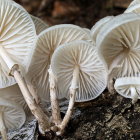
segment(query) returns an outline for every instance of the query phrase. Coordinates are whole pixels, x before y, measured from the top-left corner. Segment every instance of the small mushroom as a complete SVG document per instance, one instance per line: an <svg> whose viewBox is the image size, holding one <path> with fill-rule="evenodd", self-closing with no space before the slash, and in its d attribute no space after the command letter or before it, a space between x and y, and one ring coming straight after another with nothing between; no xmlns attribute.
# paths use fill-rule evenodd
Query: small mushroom
<svg viewBox="0 0 140 140"><path fill-rule="evenodd" d="M138 99L140 99L140 78L138 77L121 77L123 78L118 78L115 82L114 86L116 91L123 96L127 98L131 98L132 100L132 102L133 104L137 102Z"/></svg>
<svg viewBox="0 0 140 140"><path fill-rule="evenodd" d="M31 94L23 77L28 70L28 68L33 51L35 45L36 35L34 24L30 16L25 10L25 9L20 6L14 2L12 2L9 0L0 0L0 29L0 72L1 81L2 85L1 88L4 88L14 84L17 82L29 107L31 111L39 122L40 130L45 131L49 130L49 127L48 118L42 110L40 106L36 103ZM10 78L10 76L12 76L15 78Z"/></svg>
<svg viewBox="0 0 140 140"><path fill-rule="evenodd" d="M31 17L35 25L37 35L41 33L43 31L49 27L46 23L37 17L36 17L32 15L31 16Z"/></svg>
<svg viewBox="0 0 140 140"><path fill-rule="evenodd" d="M23 127L22 126L25 122L26 118L25 114L23 110L19 105L14 103L15 102L13 102L9 100L11 99L7 100L3 98L0 98L0 130L3 140L7 140L7 129L9 130L19 128Z"/></svg>
<svg viewBox="0 0 140 140"><path fill-rule="evenodd" d="M126 9L124 13L128 13L132 12L136 13L140 13L140 0L133 0L130 4L128 8Z"/></svg>
<svg viewBox="0 0 140 140"><path fill-rule="evenodd" d="M96 43L96 39L99 32L104 25L112 19L113 19L114 16L108 16L103 18L97 22L96 23L91 29L91 32L90 33L94 42Z"/></svg>
<svg viewBox="0 0 140 140"><path fill-rule="evenodd" d="M89 43L85 41L73 41L73 42L65 44L62 45L57 48L53 55L51 60L51 64L52 70L55 76L56 78L57 76L59 90L62 92L67 99L70 99L68 109L64 118L61 124L59 125L58 126L59 130L56 135L60 135L64 133L63 132L71 116L75 101L78 102L82 102L91 100L96 98L103 92L106 87L107 79L107 74L105 69L96 52L95 48Z"/></svg>
<svg viewBox="0 0 140 140"><path fill-rule="evenodd" d="M50 83L54 83L49 86L49 77L48 70L50 67L50 63L52 55L57 47L62 44L76 40L86 40L91 42L92 39L91 38L89 34L81 28L79 26L67 24L62 24L64 25L57 25L49 28L40 33L37 40L36 46L32 59L27 77L29 77L30 81L35 84L35 87L37 87L37 92L40 96L41 99L46 102L47 101L49 101L49 95L51 99L53 119L56 125L57 124L60 122L60 115L58 112L59 108L56 97L60 97L58 98L63 98L63 94L61 94L58 90L57 93L58 95L56 96L56 94L54 91L55 90L57 90L57 85L53 85L56 83L50 68L50 80L54 80ZM55 94L49 94L50 92L54 93ZM53 90L53 91L49 91L52 90Z"/></svg>
<svg viewBox="0 0 140 140"><path fill-rule="evenodd" d="M24 99L20 89L18 85L16 84L5 88L0 89L0 97L1 97L8 100L10 99L12 101L21 105L28 116L30 113L30 111Z"/></svg>
<svg viewBox="0 0 140 140"><path fill-rule="evenodd" d="M108 82L108 88L111 93L113 89L114 90L113 80L118 78L121 77L129 77L135 73L140 72L140 54L139 56L140 50L140 44L139 40L140 30L139 21L140 23L140 18L138 14L132 13L128 13L130 14L124 14L117 16L104 26L101 30L97 37L97 43L98 53L100 57L103 61L109 71Z"/></svg>

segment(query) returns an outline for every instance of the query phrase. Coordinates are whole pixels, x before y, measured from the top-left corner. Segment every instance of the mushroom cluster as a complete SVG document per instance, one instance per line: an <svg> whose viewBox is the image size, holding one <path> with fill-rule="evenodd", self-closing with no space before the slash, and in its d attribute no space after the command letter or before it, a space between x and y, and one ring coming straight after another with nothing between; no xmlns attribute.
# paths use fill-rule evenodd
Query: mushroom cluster
<svg viewBox="0 0 140 140"><path fill-rule="evenodd" d="M119 15L115 17L105 25L103 27L100 31L97 37L97 43L98 53L103 62L108 70L108 88L110 92L116 91L123 96L127 98L131 98L133 105L140 97L139 87L140 65L140 55L139 57L140 49L140 44L139 40L140 34L140 29L139 25L140 19L140 0L133 0L132 2L122 15Z"/></svg>
<svg viewBox="0 0 140 140"><path fill-rule="evenodd" d="M78 26L74 25L66 24L61 25L57 25L46 29L38 35L34 51L27 75L29 82L37 88L37 93L40 98L42 103L50 100L52 109L52 119L51 123L52 125L51 129L56 130L58 135L60 135L63 133L64 129L68 122L74 105L75 99L76 97L76 101L81 102L88 101L95 98L101 94L106 87L107 79L107 74L103 64L98 57L91 35L84 29ZM63 120L60 116L60 110L58 100L63 98L70 99L68 110ZM60 47L64 45L65 51L56 55ZM69 52L70 50L74 50L74 52ZM75 95L77 90L79 92ZM73 76L74 79L72 79L72 74ZM69 60L67 59L69 55ZM58 63L61 62L61 64Z"/></svg>
<svg viewBox="0 0 140 140"><path fill-rule="evenodd" d="M40 19L29 14L28 14L24 8L13 1L9 0L0 0L0 80L0 132L3 140L7 140L6 130L8 129L21 128L25 121L31 114L38 120L40 134L44 134L50 131L54 131L58 135L62 135L71 117L75 102L83 102L95 99L103 92L106 86L111 93L115 90L124 97L128 98L132 98L132 103L135 103L140 97L140 86L139 82L140 72L140 43L139 39L140 35L140 0L134 0L122 15L105 17L96 23L91 30L70 24L57 25L50 27ZM61 118L59 104L59 100L64 98L70 101L64 118ZM52 113L49 112L42 107L49 102L51 103Z"/></svg>

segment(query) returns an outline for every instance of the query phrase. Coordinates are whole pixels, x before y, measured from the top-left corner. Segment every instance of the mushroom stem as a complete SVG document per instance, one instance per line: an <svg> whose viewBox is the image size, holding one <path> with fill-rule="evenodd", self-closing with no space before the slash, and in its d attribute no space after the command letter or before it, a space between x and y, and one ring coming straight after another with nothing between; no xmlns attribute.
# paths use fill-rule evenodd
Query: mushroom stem
<svg viewBox="0 0 140 140"><path fill-rule="evenodd" d="M59 125L61 122L60 110L58 101L56 93L56 79L52 71L51 66L48 71L49 72L49 76L50 88L50 96L52 111L52 116L53 122L55 125Z"/></svg>
<svg viewBox="0 0 140 140"><path fill-rule="evenodd" d="M79 68L80 67L76 66L73 73L73 77L70 89L70 99L68 109L64 118L60 126L59 125L59 130L56 134L58 135L62 135L66 126L68 123L72 114L73 109L75 101L76 91L78 89L79 79Z"/></svg>
<svg viewBox="0 0 140 140"><path fill-rule="evenodd" d="M30 93L24 80L19 72L15 69L13 73L14 73L14 76L23 94L25 100L29 107L31 111L38 121L41 133L45 134L46 131L50 131L50 128L49 119L46 114L42 111L41 107L37 104Z"/></svg>
<svg viewBox="0 0 140 140"><path fill-rule="evenodd" d="M138 98L138 93L137 95L135 87L131 87L130 89L132 96L132 104L135 104L137 102Z"/></svg>
<svg viewBox="0 0 140 140"><path fill-rule="evenodd" d="M0 112L0 131L2 138L2 140L8 140L7 135L7 133L5 125L3 119L3 114L4 113Z"/></svg>
<svg viewBox="0 0 140 140"><path fill-rule="evenodd" d="M24 78L27 86L32 96L38 105L39 103L40 105L40 99L38 95L37 96L36 88L32 85L34 84L30 84L32 83L28 81L27 78Z"/></svg>
<svg viewBox="0 0 140 140"><path fill-rule="evenodd" d="M9 75L13 75L18 84L20 88L24 98L32 113L38 121L41 133L44 134L45 134L45 131L50 131L50 125L48 116L45 114L41 108L36 102L33 98L25 82L24 78L23 78L18 70L19 68L18 64L15 64L9 56L2 46L0 46L0 55L5 62L9 69L10 70Z"/></svg>

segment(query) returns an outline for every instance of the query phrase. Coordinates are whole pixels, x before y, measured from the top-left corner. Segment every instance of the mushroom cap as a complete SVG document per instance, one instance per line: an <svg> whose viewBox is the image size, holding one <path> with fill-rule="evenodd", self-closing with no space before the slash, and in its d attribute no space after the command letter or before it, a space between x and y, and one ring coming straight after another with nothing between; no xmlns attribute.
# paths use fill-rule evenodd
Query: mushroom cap
<svg viewBox="0 0 140 140"><path fill-rule="evenodd" d="M140 0L133 0L125 11L124 13L128 13L132 12L136 13L140 13Z"/></svg>
<svg viewBox="0 0 140 140"><path fill-rule="evenodd" d="M59 89L63 95L67 98L69 98L69 90L73 76L73 72L76 66L78 66L80 70L79 75L79 84L76 95L76 101L78 102L82 102L91 100L97 97L103 92L106 87L107 81L107 74L105 69L102 63L98 57L97 53L93 46L89 43L85 41L75 41L70 43L59 46L54 53L51 60L51 64L52 70L58 81L58 85Z"/></svg>
<svg viewBox="0 0 140 140"><path fill-rule="evenodd" d="M20 6L14 2L7 0L0 0L0 46L1 47L5 50L8 55L13 61L15 64L19 64L19 65L23 71L21 72L24 73L28 68L28 67L31 57L33 51L33 47L35 42L36 37L36 33L35 29L34 24L29 14ZM9 74L9 69L8 67L2 58L0 56L0 88L4 88L15 84L16 83L14 79L14 78L8 76ZM27 68L25 71L24 68Z"/></svg>
<svg viewBox="0 0 140 140"><path fill-rule="evenodd" d="M115 82L114 86L116 91L123 96L127 98L132 98L131 89L130 91L131 87L134 87L135 88L139 99L140 99L140 78L138 77L121 77L123 78L118 78Z"/></svg>
<svg viewBox="0 0 140 140"><path fill-rule="evenodd" d="M94 42L96 42L96 39L99 32L102 27L108 22L115 17L113 16L108 16L103 18L97 22L96 23L91 29L91 35Z"/></svg>
<svg viewBox="0 0 140 140"><path fill-rule="evenodd" d="M26 118L24 110L19 105L12 101L8 100L5 99L0 97L0 112L4 113L3 114L4 123L7 129L12 129L21 128L22 126L25 122Z"/></svg>
<svg viewBox="0 0 140 140"><path fill-rule="evenodd" d="M37 91L39 95L42 99L46 101L49 100L49 84L48 80L49 80L48 70L50 65L51 57L54 52L54 51L59 45L70 42L76 40L86 40L90 41L92 40L90 35L88 33L78 26L74 25L67 24L63 24L61 25L57 25L49 28L39 34L37 41L36 46L32 59L27 76L28 76L30 81L35 84L36 88L37 86ZM61 98L64 98L62 97L58 96Z"/></svg>
<svg viewBox="0 0 140 140"><path fill-rule="evenodd" d="M103 62L109 70L113 62L117 62L116 67L119 66L116 73L116 77L130 76L131 74L136 73L140 71L140 54L139 56L140 50L140 44L139 40L140 30L139 21L140 23L140 18L138 14L132 13L128 13L130 14L123 14L118 16L113 19L102 28L97 37L97 45L98 53Z"/></svg>
<svg viewBox="0 0 140 140"><path fill-rule="evenodd" d="M18 85L16 84L2 89L0 89L0 97L4 98L8 100L10 99L11 101L15 102L21 106L22 106L24 110L27 114L31 112L30 111L28 107L26 102L25 101L23 96Z"/></svg>
<svg viewBox="0 0 140 140"><path fill-rule="evenodd" d="M49 27L46 23L39 18L32 15L31 16L31 17L35 25L37 35L41 33L43 31Z"/></svg>

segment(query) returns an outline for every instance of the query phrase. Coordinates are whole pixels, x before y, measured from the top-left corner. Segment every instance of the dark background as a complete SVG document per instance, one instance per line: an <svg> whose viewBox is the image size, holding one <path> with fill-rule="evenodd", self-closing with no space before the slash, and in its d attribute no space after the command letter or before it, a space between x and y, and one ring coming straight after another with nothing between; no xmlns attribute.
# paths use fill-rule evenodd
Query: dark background
<svg viewBox="0 0 140 140"><path fill-rule="evenodd" d="M15 1L24 6L29 13L41 18L51 26L52 25L67 23L79 25L83 27L91 28L94 24L95 22L104 17L110 15L117 15L122 13L127 7L132 0L15 0Z"/></svg>

